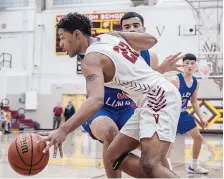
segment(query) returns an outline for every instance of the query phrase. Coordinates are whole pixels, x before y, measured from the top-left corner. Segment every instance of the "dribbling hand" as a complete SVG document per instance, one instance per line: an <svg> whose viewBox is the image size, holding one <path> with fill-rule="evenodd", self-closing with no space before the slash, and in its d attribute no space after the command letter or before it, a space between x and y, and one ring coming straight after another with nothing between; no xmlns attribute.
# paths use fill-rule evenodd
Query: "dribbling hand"
<svg viewBox="0 0 224 179"><path fill-rule="evenodd" d="M57 154L57 152L59 149L60 157L63 158L62 144L65 140L66 139L66 135L65 135L64 131L59 128L59 129L51 131L52 132L42 132L38 133L42 136L45 136L39 141L37 142L39 143L44 142L46 142L44 143L49 142L46 147L43 151L43 153L45 153L50 149L53 144L54 146L54 150L53 157L56 158Z"/></svg>

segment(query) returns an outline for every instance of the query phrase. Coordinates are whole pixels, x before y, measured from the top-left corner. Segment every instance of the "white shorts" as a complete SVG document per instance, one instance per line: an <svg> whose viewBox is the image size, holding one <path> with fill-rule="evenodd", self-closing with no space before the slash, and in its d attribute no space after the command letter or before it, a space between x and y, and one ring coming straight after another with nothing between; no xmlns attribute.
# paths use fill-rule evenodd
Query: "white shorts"
<svg viewBox="0 0 224 179"><path fill-rule="evenodd" d="M120 132L124 134L137 140L144 138L151 138L156 131L160 140L166 141L174 143L176 135L177 127L180 114L181 110L181 105L182 103L180 94L176 87L172 84L167 81L162 84L154 91L149 94L143 96L139 103L138 107L130 118Z"/></svg>

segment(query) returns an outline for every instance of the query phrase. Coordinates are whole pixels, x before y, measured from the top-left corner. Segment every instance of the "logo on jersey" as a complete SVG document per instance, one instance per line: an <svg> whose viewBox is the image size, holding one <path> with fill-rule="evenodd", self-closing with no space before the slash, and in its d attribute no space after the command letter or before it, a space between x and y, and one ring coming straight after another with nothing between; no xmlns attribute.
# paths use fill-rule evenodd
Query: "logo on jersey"
<svg viewBox="0 0 224 179"><path fill-rule="evenodd" d="M120 99L128 99L129 98L127 93L123 91L121 92L123 93L117 93L117 98Z"/></svg>
<svg viewBox="0 0 224 179"><path fill-rule="evenodd" d="M117 96L116 94L117 99L114 99L110 97L108 97L105 103L107 105L113 107L129 106L131 105L131 100L128 96L128 94L123 91L121 92L123 93L117 93Z"/></svg>
<svg viewBox="0 0 224 179"><path fill-rule="evenodd" d="M146 94L149 94L147 95L148 99L148 104L146 105L156 112L160 111L162 109L167 106L165 95L165 93L164 89L161 88L163 87L160 87L156 86L158 87L154 89L150 92Z"/></svg>
<svg viewBox="0 0 224 179"><path fill-rule="evenodd" d="M159 114L153 114L155 119L156 124L158 124Z"/></svg>

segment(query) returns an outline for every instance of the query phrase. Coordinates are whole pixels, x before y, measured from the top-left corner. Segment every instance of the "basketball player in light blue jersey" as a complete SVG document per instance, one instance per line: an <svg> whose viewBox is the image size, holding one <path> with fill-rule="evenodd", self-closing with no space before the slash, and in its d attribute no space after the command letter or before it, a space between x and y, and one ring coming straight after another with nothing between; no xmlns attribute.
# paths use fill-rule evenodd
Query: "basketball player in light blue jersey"
<svg viewBox="0 0 224 179"><path fill-rule="evenodd" d="M110 177L112 173L116 172L111 168L107 167L107 162L104 156L107 149L110 144L119 131L133 114L135 109L133 102L122 90L105 87L104 105L96 114L85 123L82 126L89 134L93 139L98 140L103 144L103 159L107 176ZM137 13L133 12L129 12L124 15L121 20L120 23L123 31L132 32L144 32L145 30L143 17ZM147 50L139 52L148 65L155 69L158 67L158 59L156 54Z"/></svg>
<svg viewBox="0 0 224 179"><path fill-rule="evenodd" d="M187 133L189 135L193 138L193 156L192 163L188 166L187 170L189 173L206 174L210 171L209 170L202 168L204 167L199 166L198 161L197 162L199 156L201 147L203 140L203 138L199 130L196 125L194 118L188 113L186 109L187 109L188 101L190 100L193 108L200 120L202 128L204 128L207 126L207 122L203 119L202 114L200 111L200 108L197 102L199 84L197 80L193 75L195 71L197 65L196 64L196 56L192 54L186 54L184 58L183 57L184 70L184 74L180 73L173 77L172 79L172 83L178 88L180 93L182 97L182 111L180 116L178 125L177 130L178 133L183 134Z"/></svg>

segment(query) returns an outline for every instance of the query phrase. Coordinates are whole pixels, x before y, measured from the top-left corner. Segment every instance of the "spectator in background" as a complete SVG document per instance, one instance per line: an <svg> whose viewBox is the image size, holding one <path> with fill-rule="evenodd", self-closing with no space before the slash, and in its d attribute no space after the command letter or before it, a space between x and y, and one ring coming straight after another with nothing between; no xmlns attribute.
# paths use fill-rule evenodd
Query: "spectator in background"
<svg viewBox="0 0 224 179"><path fill-rule="evenodd" d="M4 134L5 122L3 112L3 103L0 103L0 134L1 136L3 132Z"/></svg>
<svg viewBox="0 0 224 179"><path fill-rule="evenodd" d="M72 116L74 115L75 111L74 107L71 101L69 101L67 106L66 107L64 112L65 122Z"/></svg>
<svg viewBox="0 0 224 179"><path fill-rule="evenodd" d="M3 103L0 103L0 135L7 133L10 133L11 125L11 115L7 112L5 111L3 107Z"/></svg>
<svg viewBox="0 0 224 179"><path fill-rule="evenodd" d="M0 106L0 110L3 110L3 103L1 101Z"/></svg>
<svg viewBox="0 0 224 179"><path fill-rule="evenodd" d="M59 101L56 107L54 107L53 112L54 117L53 120L53 129L55 129L59 128L61 122L63 110Z"/></svg>

